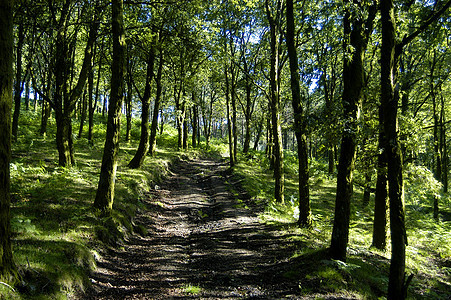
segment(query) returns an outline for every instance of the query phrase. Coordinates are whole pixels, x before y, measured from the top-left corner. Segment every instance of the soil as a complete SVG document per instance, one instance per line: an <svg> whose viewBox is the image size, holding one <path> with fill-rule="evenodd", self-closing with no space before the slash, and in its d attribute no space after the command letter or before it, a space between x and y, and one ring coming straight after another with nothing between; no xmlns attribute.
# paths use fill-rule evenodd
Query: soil
<svg viewBox="0 0 451 300"><path fill-rule="evenodd" d="M287 280L283 275L283 270L280 266L292 256L296 246L280 235L282 231L259 222L258 215L263 208L250 199L240 186L238 178L232 176L225 163L206 159L180 160L171 167L171 175L159 188L157 185L146 200L148 210L141 212L134 222L145 227L149 233L143 236L136 234L129 238L121 249L110 249L99 258L97 271L91 276L92 288L83 298L88 299L185 299L189 298L216 299L244 298L249 299L298 299L299 282Z"/></svg>

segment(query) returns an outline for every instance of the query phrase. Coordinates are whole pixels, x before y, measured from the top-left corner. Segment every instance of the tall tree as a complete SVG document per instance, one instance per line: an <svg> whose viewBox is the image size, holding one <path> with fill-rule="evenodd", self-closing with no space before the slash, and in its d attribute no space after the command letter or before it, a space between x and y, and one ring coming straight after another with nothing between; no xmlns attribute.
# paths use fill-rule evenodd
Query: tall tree
<svg viewBox="0 0 451 300"><path fill-rule="evenodd" d="M163 59L164 55L164 50L160 48L159 51L159 63L157 73L155 80L156 84L156 92L153 112L152 119L149 144L150 144L150 155L154 156L156 149L156 138L158 126L158 118L161 104L162 100L162 80L164 61Z"/></svg>
<svg viewBox="0 0 451 300"><path fill-rule="evenodd" d="M105 145L103 155L99 182L96 197L94 203L94 207L104 211L108 211L112 209L113 202L117 164L117 156L119 148L119 141L121 110L124 95L125 83L124 85L125 67L125 53L126 49L123 19L123 0L112 0L112 15L113 51L111 86L111 92L108 110L108 120Z"/></svg>
<svg viewBox="0 0 451 300"><path fill-rule="evenodd" d="M77 102L83 91L91 67L91 63L94 41L95 43L99 23L97 18L100 11L100 6L96 5L93 14L93 19L89 28L88 38L84 52L83 62L77 82L71 90L69 87L70 72L71 60L70 53L72 41L70 41L68 31L71 14L71 1L67 0L62 5L59 19L56 18L56 3L49 2L54 27L57 28L57 33L55 47L55 59L54 64L55 86L53 100L47 99L55 111L55 117L57 125L56 140L59 157L59 166L71 166L74 162L74 154L71 119Z"/></svg>
<svg viewBox="0 0 451 300"><path fill-rule="evenodd" d="M144 94L141 98L141 133L140 142L137 150L135 155L129 163L128 167L136 169L141 167L148 152L149 148L149 137L150 131L149 124L150 112L151 90L151 85L154 74L155 52L155 46L152 44L150 47L146 63L147 63L147 68L145 86Z"/></svg>
<svg viewBox="0 0 451 300"><path fill-rule="evenodd" d="M377 9L375 0L370 6L357 0L346 0L345 3L343 23L344 32L343 47L344 51L343 74L343 87L342 98L344 125L341 144L338 169L334 221L330 250L331 258L346 261L346 251L348 242L350 214L350 205L353 189L353 172L355 167L356 151L356 146L358 131L358 121L360 117L361 98L364 81L364 67L363 60L368 41L369 35L371 34L373 21L375 17ZM368 14L366 21L362 16L366 10Z"/></svg>
<svg viewBox="0 0 451 300"><path fill-rule="evenodd" d="M0 98L0 280L4 280L10 282L14 282L17 277L17 271L13 259L11 244L10 209L10 171L11 149L11 106L13 97L12 93L13 87L13 50L14 46L13 35L13 0L1 0L0 3Z"/></svg>
<svg viewBox="0 0 451 300"><path fill-rule="evenodd" d="M282 1L278 0L275 5L276 7L272 9L268 0L265 0L265 9L270 31L270 102L271 112L272 130L274 163L275 194L274 197L277 202L284 202L284 181L283 158L283 154L282 133L280 115L280 99L279 82L280 78L279 63L280 56L279 41L280 24L282 16Z"/></svg>
<svg viewBox="0 0 451 300"><path fill-rule="evenodd" d="M298 221L299 225L308 227L311 226L312 220L310 208L309 187L308 183L309 179L308 154L306 135L306 123L304 115L304 110L301 97L299 71L297 52L295 42L295 32L293 0L286 0L286 20L287 24L286 35L286 40L289 59L291 79L292 103L294 114L294 129L297 141L297 145L299 166L299 219Z"/></svg>
<svg viewBox="0 0 451 300"><path fill-rule="evenodd" d="M17 142L18 126L19 118L21 106L21 98L24 87L24 80L22 77L22 57L23 49L25 34L24 25L21 19L18 28L18 36L16 48L16 76L14 88L14 110L12 126L12 136L15 142L16 140Z"/></svg>
<svg viewBox="0 0 451 300"><path fill-rule="evenodd" d="M397 26L394 9L394 0L381 0L380 6L382 29L381 64L381 105L385 107L383 119L384 124L385 142L388 170L387 174L390 215L391 246L392 248L388 292L388 299L405 299L408 285L412 277L410 276L406 281L405 266L405 251L407 243L407 237L405 225L405 217L403 193L403 178L402 174L403 166L402 151L399 139L398 128L398 116L397 116L399 97L398 68L399 58L404 47L412 41L450 7L451 1L447 1L440 6L434 5L434 9L429 18L425 21L411 34L406 36L401 40L398 39Z"/></svg>

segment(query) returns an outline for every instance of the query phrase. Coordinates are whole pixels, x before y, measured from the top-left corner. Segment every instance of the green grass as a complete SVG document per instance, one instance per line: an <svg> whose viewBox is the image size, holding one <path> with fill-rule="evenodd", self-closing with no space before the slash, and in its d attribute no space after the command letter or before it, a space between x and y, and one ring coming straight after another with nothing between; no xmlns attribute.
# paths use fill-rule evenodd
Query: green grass
<svg viewBox="0 0 451 300"><path fill-rule="evenodd" d="M91 209L97 186L105 132L104 119L97 115L94 130L94 144L90 146L85 138L75 139L76 165L70 168L57 167L54 120L50 121L47 137L37 135L40 114L31 112L22 112L18 142L13 144L11 169L12 217L11 222L14 257L23 280L21 286L9 287L0 283L0 299L65 299L89 287L88 273L95 269L95 260L103 247L119 245L130 233L147 234L146 229L132 224L132 220L137 211L145 208L142 200L149 195L145 193L163 180L172 162L179 159L187 159L204 155L220 159L226 159L228 148L222 141L212 139L208 150L203 139L200 143L201 150L175 151L177 142L174 129L166 125L164 134L158 137L156 157L147 157L143 169L131 170L125 167L135 153L139 132L135 123L131 143L122 142L118 166L114 209L110 216L102 216ZM333 221L336 181L326 173L327 169L323 162L311 161L310 193L312 214L314 222L312 229L298 228L296 224L298 211L297 162L291 152L286 157L285 204L274 203L272 194L274 185L267 158L262 152L253 152L245 157L240 155L231 180L238 181L256 203L265 207L260 220L288 233L286 238L299 244L291 255L290 268L284 272L284 279L298 281L300 295L315 295L319 298L331 296L365 299L385 298L388 280L390 249L385 252L370 249L374 200L366 207L362 207L362 191L356 186L352 202L348 261L345 265L327 259L324 253L329 245ZM407 248L407 273L415 275L409 290L409 299L447 299L451 285L451 225L450 196L440 195L441 221L433 221L431 208L432 196L437 194L437 186L427 169L409 166L406 178L406 219L409 244ZM184 287L185 293L195 295L201 292L200 287L188 285ZM245 208L249 201L237 200L236 208ZM238 196L243 192L237 189L231 191ZM78 127L74 121L74 133ZM425 192L424 186L431 187Z"/></svg>
<svg viewBox="0 0 451 300"><path fill-rule="evenodd" d="M186 294L195 295L200 293L201 292L201 288L198 286L193 285L191 284L187 284L182 287L184 293Z"/></svg>

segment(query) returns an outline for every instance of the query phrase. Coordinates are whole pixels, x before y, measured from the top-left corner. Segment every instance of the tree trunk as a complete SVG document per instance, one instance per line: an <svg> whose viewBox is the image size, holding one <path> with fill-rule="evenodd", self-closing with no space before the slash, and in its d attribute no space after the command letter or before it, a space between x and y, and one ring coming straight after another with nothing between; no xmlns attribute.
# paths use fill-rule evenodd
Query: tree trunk
<svg viewBox="0 0 451 300"><path fill-rule="evenodd" d="M192 144L193 148L196 148L197 146L197 142L198 126L197 128L198 120L198 112L197 107L195 104L192 108L192 130L193 128L192 137ZM194 91L193 93L193 99L194 97Z"/></svg>
<svg viewBox="0 0 451 300"><path fill-rule="evenodd" d="M128 69L127 82L127 94L125 99L126 119L126 127L125 142L129 142L130 141L130 137L132 124L132 94L133 88L131 78L131 71L132 70Z"/></svg>
<svg viewBox="0 0 451 300"><path fill-rule="evenodd" d="M186 118L184 118L183 125L183 149L185 149L185 151L188 147L188 123Z"/></svg>
<svg viewBox="0 0 451 300"><path fill-rule="evenodd" d="M163 50L160 49L159 64L156 79L156 96L154 105L154 109L152 119L150 138L149 145L150 143L150 156L154 156L156 149L156 138L158 123L158 115L159 111L161 111L162 120L161 123L161 135L163 130L163 118L162 111L160 108L162 92L162 83L161 78L162 80L163 64L164 64L163 57Z"/></svg>
<svg viewBox="0 0 451 300"><path fill-rule="evenodd" d="M342 98L344 118L344 125L341 144L337 180L337 186L335 207L334 222L330 250L331 258L346 261L346 250L348 242L350 214L350 204L353 192L353 173L355 166L357 137L359 130L358 125L358 121L360 117L361 96L364 83L364 73L363 58L368 40L368 36L371 32L372 25L376 12L376 7L374 2L365 24L363 19L354 17L349 8L345 8L345 13L343 21L344 31L344 40L343 45L346 52L344 56L343 75L343 87Z"/></svg>
<svg viewBox="0 0 451 300"><path fill-rule="evenodd" d="M119 142L121 110L124 92L124 83L123 79L125 74L125 37L123 23L123 0L112 0L112 22L113 44L112 70L110 104L109 102L107 130L101 169L99 183L94 203L94 207L103 211L111 211L113 204L117 162L117 156L119 148Z"/></svg>
<svg viewBox="0 0 451 300"><path fill-rule="evenodd" d="M440 129L440 134L441 138L440 139L441 143L442 155L442 176L441 181L443 185L443 191L444 193L448 193L448 168L449 162L447 150L446 132L446 128L445 103L443 93L441 95L441 107L440 122L441 124Z"/></svg>
<svg viewBox="0 0 451 300"><path fill-rule="evenodd" d="M377 176L375 198L374 219L373 224L372 247L382 250L386 250L387 236L388 214L388 193L387 170L387 161L385 145L386 145L384 129L384 105L381 104L379 108L379 126L378 149L381 149L378 155Z"/></svg>
<svg viewBox="0 0 451 300"><path fill-rule="evenodd" d="M14 88L14 111L12 125L12 137L14 141L17 141L18 125L20 112L21 102L21 95L23 91L22 67L22 55L24 39L24 29L23 22L20 22L18 29L18 38L16 56L16 80Z"/></svg>
<svg viewBox="0 0 451 300"><path fill-rule="evenodd" d="M88 106L87 101L87 92L85 89L85 91L82 98L81 106L80 123L78 136L79 140L81 138L83 133L84 123L86 118Z"/></svg>
<svg viewBox="0 0 451 300"><path fill-rule="evenodd" d="M26 74L25 75L25 79L24 77L25 83L25 110L27 111L29 110L30 102L30 81Z"/></svg>
<svg viewBox="0 0 451 300"><path fill-rule="evenodd" d="M310 227L312 224L312 219L310 207L309 188L309 177L308 152L306 138L306 123L304 117L304 112L301 97L298 60L295 42L295 30L293 10L293 0L286 0L286 18L287 22L286 39L290 66L292 98L292 103L294 114L294 129L297 142L297 147L299 166L299 216L298 225L305 227Z"/></svg>
<svg viewBox="0 0 451 300"><path fill-rule="evenodd" d="M231 115L230 110L230 87L229 80L228 69L226 66L225 71L226 94L227 118L228 137L229 145L229 156L230 166L232 169L235 165L235 157L236 157L234 153L233 140L232 128L233 128Z"/></svg>
<svg viewBox="0 0 451 300"><path fill-rule="evenodd" d="M142 165L149 149L149 133L150 135L149 127L150 109L151 87L151 83L154 76L155 48L152 46L150 50L149 56L147 62L147 71L145 89L141 103L142 103L141 122L141 131L140 142L137 150L133 159L129 162L128 167L133 169L140 168Z"/></svg>
<svg viewBox="0 0 451 300"><path fill-rule="evenodd" d="M267 17L270 27L270 47L271 51L270 58L270 102L272 126L274 165L274 174L275 186L274 197L276 202L283 203L284 201L284 182L283 159L282 137L280 115L280 107L279 78L278 79L279 71L279 58L278 29L279 25L272 14L269 7L269 1L265 0ZM276 14L281 10L281 3L279 0L277 3Z"/></svg>
<svg viewBox="0 0 451 300"><path fill-rule="evenodd" d="M96 101L94 99L94 93L93 95L94 89L94 72L92 64L91 67L89 74L88 81L88 142L92 144L92 139L93 119L96 105Z"/></svg>
<svg viewBox="0 0 451 300"><path fill-rule="evenodd" d="M14 45L13 34L13 1L7 0L2 0L0 3L0 97L0 280L14 284L18 278L18 274L13 259L11 244L10 209L10 171L11 149L11 106L13 97L12 93L13 87L13 49Z"/></svg>
<svg viewBox="0 0 451 300"><path fill-rule="evenodd" d="M96 20L98 14L94 13L94 19L90 25L87 43L85 49L83 62L78 79L72 90L69 90L69 78L71 73L69 69L71 64L70 51L69 51L72 44L68 39L66 30L70 8L69 10L70 0L64 3L58 25L58 29L55 52L56 52L55 67L55 74L56 86L54 94L54 106L57 125L56 143L59 155L59 166L64 166L71 167L74 163L74 152L71 121L77 101L83 92L86 81L88 77L92 62L93 45L94 45L99 24ZM96 7L96 13L101 8Z"/></svg>
<svg viewBox="0 0 451 300"><path fill-rule="evenodd" d="M231 71L231 97L232 119L232 124L233 146L233 151L234 161L236 164L237 160L237 147L238 143L237 126L237 115L236 96L237 98L236 91L236 73L234 65L234 63L232 60L230 69ZM233 61L233 56L232 59Z"/></svg>
<svg viewBox="0 0 451 300"><path fill-rule="evenodd" d="M388 291L388 299L405 299L406 296L404 287L405 271L405 249L407 242L403 197L402 160L402 154L398 136L397 119L398 100L395 96L395 87L397 83L397 74L396 70L397 60L395 56L396 38L396 24L394 13L393 0L382 0L380 4L382 29L381 64L381 105L385 105L386 109L384 113L384 129L386 137L385 146L387 156L388 170L387 175L389 187L390 220L391 240L392 249Z"/></svg>

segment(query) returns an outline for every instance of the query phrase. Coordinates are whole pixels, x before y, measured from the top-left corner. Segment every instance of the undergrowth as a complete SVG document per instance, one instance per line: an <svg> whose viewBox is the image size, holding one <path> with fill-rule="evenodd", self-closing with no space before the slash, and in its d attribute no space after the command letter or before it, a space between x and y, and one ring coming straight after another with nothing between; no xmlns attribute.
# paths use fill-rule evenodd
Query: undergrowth
<svg viewBox="0 0 451 300"><path fill-rule="evenodd" d="M293 253L289 268L284 275L287 279L299 281L299 294L320 297L332 297L358 299L385 299L388 284L390 245L385 252L371 248L373 219L374 194L368 206L363 205L363 190L355 185L352 203L347 262L333 261L328 259L326 253L329 246L333 223L336 183L335 176L327 175L327 165L319 161L310 161L310 198L313 221L312 229L300 228L295 224L299 215L297 165L297 161L290 152L285 161L285 203L276 203L273 199L274 182L267 157L263 153L255 152L240 160L234 170L243 179L242 184L255 201L264 202L266 207L260 217L262 222L288 232L287 239L299 243L299 249ZM409 244L406 251L406 274L414 274L408 293L408 299L448 299L451 288L451 214L449 208L449 197L441 193L440 187L429 170L423 167L408 165L405 172L407 236ZM435 221L432 217L433 196L440 198L440 221Z"/></svg>
<svg viewBox="0 0 451 300"><path fill-rule="evenodd" d="M58 167L54 120L51 118L46 138L37 134L40 114L31 112L23 112L21 116L18 141L13 144L11 168L11 223L14 258L22 280L16 287L0 284L0 298L13 299L63 299L70 298L86 290L90 284L88 276L96 267L96 260L106 247L120 247L131 233L146 234L146 229L134 224L133 219L138 211L146 209L142 200L149 196L147 192L161 182L168 172L171 162L181 156L180 152L170 150L174 145L174 136L171 128L158 138L158 147L155 157L148 157L141 169L133 170L127 167L137 148L137 139L127 142L121 141L113 209L109 215L103 215L92 209L98 182L105 131L104 119L96 115L93 143L89 143L85 137L75 140L75 166L68 168ZM132 132L132 138L138 136L136 132ZM79 125L74 121L74 131Z"/></svg>

